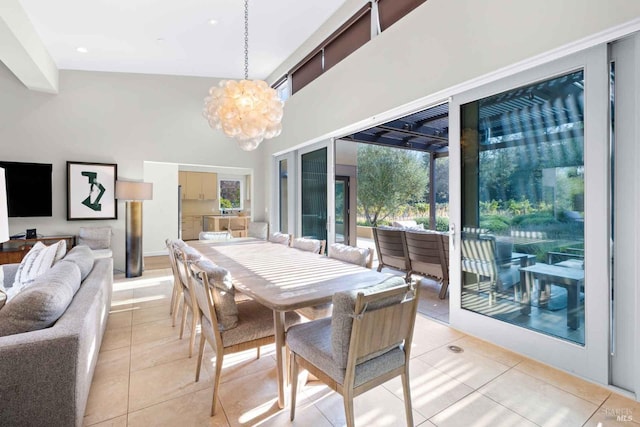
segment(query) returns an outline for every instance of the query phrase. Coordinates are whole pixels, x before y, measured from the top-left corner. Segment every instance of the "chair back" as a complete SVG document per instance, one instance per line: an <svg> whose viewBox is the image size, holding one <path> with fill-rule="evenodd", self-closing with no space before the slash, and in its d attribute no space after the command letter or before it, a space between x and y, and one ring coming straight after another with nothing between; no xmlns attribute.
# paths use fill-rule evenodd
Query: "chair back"
<svg viewBox="0 0 640 427"><path fill-rule="evenodd" d="M496 247L495 239L489 238L473 238L475 237L465 238L463 235L462 244L462 271L474 273L487 277L492 281L498 280L498 268L495 255Z"/></svg>
<svg viewBox="0 0 640 427"><path fill-rule="evenodd" d="M266 222L249 222L248 229L247 233L248 237L258 238L263 240L267 240L269 236L269 224Z"/></svg>
<svg viewBox="0 0 640 427"><path fill-rule="evenodd" d="M445 255L444 252L442 239L439 233L406 232L405 235L407 246L408 256L410 260L412 272L420 273L441 278L443 277L445 267L444 260Z"/></svg>
<svg viewBox="0 0 640 427"><path fill-rule="evenodd" d="M275 243L282 244L288 246L290 245L292 239L292 235L278 232L269 235L269 241Z"/></svg>
<svg viewBox="0 0 640 427"><path fill-rule="evenodd" d="M196 264L191 264L187 272L189 286L193 293L197 307L200 311L201 319L201 331L208 339L215 351L218 348L222 349L223 345L216 314L214 298L209 283L209 279L206 271L202 269Z"/></svg>
<svg viewBox="0 0 640 427"><path fill-rule="evenodd" d="M328 250L328 257L370 268L372 267L373 251L371 248L363 248L350 246L339 243L333 243Z"/></svg>
<svg viewBox="0 0 640 427"><path fill-rule="evenodd" d="M322 240L309 238L294 238L291 245L294 248L319 254L323 254L325 249L326 244L326 240Z"/></svg>
<svg viewBox="0 0 640 427"><path fill-rule="evenodd" d="M405 353L405 363L409 362L411 345L418 302L418 295L419 287L414 288L410 285L405 284L369 294L358 293L356 298L345 379L346 385L355 375L356 365L374 358L402 345Z"/></svg>
<svg viewBox="0 0 640 427"><path fill-rule="evenodd" d="M408 272L410 269L410 260L408 256L405 233L403 230L377 228L373 228L373 234L380 264L378 272L381 266L391 267Z"/></svg>

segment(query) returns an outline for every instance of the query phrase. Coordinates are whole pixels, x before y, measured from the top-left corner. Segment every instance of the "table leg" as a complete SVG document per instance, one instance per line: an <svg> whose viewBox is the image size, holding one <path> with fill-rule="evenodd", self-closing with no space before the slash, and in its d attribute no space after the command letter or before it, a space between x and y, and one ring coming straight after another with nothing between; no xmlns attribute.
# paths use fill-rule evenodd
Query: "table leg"
<svg viewBox="0 0 640 427"><path fill-rule="evenodd" d="M285 313L280 311L274 311L275 344L277 369L278 393L278 405L282 410L286 405L286 389L285 378L287 377L286 368L286 356L285 333L284 326L285 328Z"/></svg>
<svg viewBox="0 0 640 427"><path fill-rule="evenodd" d="M579 283L575 283L566 287L567 291L567 326L571 329L578 329L579 325L579 314L578 316L579 308Z"/></svg>

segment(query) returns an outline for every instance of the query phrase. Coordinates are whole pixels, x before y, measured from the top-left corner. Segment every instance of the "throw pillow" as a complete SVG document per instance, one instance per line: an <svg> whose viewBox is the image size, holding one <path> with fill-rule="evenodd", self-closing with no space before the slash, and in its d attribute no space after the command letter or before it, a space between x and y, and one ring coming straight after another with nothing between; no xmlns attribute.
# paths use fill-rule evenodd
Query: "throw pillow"
<svg viewBox="0 0 640 427"><path fill-rule="evenodd" d="M75 264L79 267L81 275L81 281L84 281L91 271L93 267L94 263L94 253L89 247L84 245L80 245L72 248L62 260L71 262Z"/></svg>
<svg viewBox="0 0 640 427"><path fill-rule="evenodd" d="M386 289L406 284L403 277L397 276L393 276L375 285L365 288L357 290L345 292L339 292L334 295L332 300L333 304L333 311L331 323L331 341L333 358L337 366L341 369L345 369L348 361L348 354L356 300L358 292L369 294L382 291ZM390 298L378 302L368 307L369 311L398 302L399 298ZM402 294L400 301L404 296Z"/></svg>
<svg viewBox="0 0 640 427"><path fill-rule="evenodd" d="M62 244L67 245L62 240L52 245L46 247L42 242L38 242L34 245L21 262L16 275L9 297L12 298L26 286L27 286L36 278L44 273L51 268Z"/></svg>
<svg viewBox="0 0 640 427"><path fill-rule="evenodd" d="M293 240L293 247L298 249L315 253L319 253L321 245L321 241L317 239L303 238L297 238Z"/></svg>
<svg viewBox="0 0 640 427"><path fill-rule="evenodd" d="M45 274L39 277L28 287L11 299L0 312L0 336L10 335L42 329L50 326L55 323L66 310L73 298L75 291L80 281L80 272L77 266L68 262L59 262Z"/></svg>
<svg viewBox="0 0 640 427"><path fill-rule="evenodd" d="M334 243L329 248L328 257L337 259L365 267L367 263L370 249L368 248L353 247L339 243Z"/></svg>
<svg viewBox="0 0 640 427"><path fill-rule="evenodd" d="M227 330L236 327L238 322L238 309L235 300L235 291L229 271L217 265L211 261L203 258L195 263L196 266L206 272L212 292L214 303L214 307L220 330Z"/></svg>
<svg viewBox="0 0 640 427"><path fill-rule="evenodd" d="M274 243L285 244L283 245L288 245L290 240L290 236L288 234L284 234L279 232L277 232L270 235L269 240L270 241Z"/></svg>
<svg viewBox="0 0 640 427"><path fill-rule="evenodd" d="M67 247L66 240L60 240L60 241L56 243L58 245L54 259L53 264L54 264L62 259L65 255L67 251Z"/></svg>

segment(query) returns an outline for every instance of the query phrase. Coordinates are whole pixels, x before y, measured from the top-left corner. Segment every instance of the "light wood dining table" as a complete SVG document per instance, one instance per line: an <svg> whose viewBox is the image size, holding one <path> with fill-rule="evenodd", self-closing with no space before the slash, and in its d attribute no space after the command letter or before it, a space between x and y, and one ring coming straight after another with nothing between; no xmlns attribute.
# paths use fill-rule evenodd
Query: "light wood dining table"
<svg viewBox="0 0 640 427"><path fill-rule="evenodd" d="M321 255L258 239L246 238L224 241L191 241L187 243L199 250L204 256L230 271L236 289L273 310L276 348L278 391L278 406L284 409L286 402L286 377L285 316L285 312L329 302L335 292L355 290L376 284L387 278L391 274L382 273Z"/></svg>

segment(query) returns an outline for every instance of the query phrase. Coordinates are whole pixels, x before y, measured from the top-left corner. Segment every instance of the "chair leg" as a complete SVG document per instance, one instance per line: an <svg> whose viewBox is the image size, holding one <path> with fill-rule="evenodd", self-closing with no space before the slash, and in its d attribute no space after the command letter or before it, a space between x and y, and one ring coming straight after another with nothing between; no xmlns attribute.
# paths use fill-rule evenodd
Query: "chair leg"
<svg viewBox="0 0 640 427"><path fill-rule="evenodd" d="M444 279L441 286L441 289L439 295L439 299L441 299L441 300L446 298L446 296L449 284L448 280L444 281Z"/></svg>
<svg viewBox="0 0 640 427"><path fill-rule="evenodd" d="M345 412L346 423L347 427L354 427L355 425L354 417L353 396L351 390L344 390L343 399L344 404Z"/></svg>
<svg viewBox="0 0 640 427"><path fill-rule="evenodd" d="M191 358L193 354L193 350L195 346L195 343L197 326L199 318L199 313L198 311L190 310L192 311L191 332L189 348L189 358Z"/></svg>
<svg viewBox="0 0 640 427"><path fill-rule="evenodd" d="M182 306L182 314L180 331L179 338L182 339L183 337L184 331L186 324L188 307L186 303L183 299Z"/></svg>
<svg viewBox="0 0 640 427"><path fill-rule="evenodd" d="M217 398L220 380L223 361L223 352L218 350L217 349L216 354L214 384L212 403L211 416L214 416L216 411Z"/></svg>
<svg viewBox="0 0 640 427"><path fill-rule="evenodd" d="M198 382L199 380L200 373L204 355L204 350L206 338L205 338L204 334L201 334L201 336L199 346L198 356L195 381Z"/></svg>
<svg viewBox="0 0 640 427"><path fill-rule="evenodd" d="M291 373L290 372L291 378L291 399L290 420L293 421L295 417L296 399L298 380L298 364L296 359L296 355L294 353L290 353L290 358L289 356L290 361Z"/></svg>
<svg viewBox="0 0 640 427"><path fill-rule="evenodd" d="M175 326L177 320L179 308L181 298L180 290L174 287L174 290L172 296L171 304L172 304L171 308L172 322L172 327L176 327Z"/></svg>
<svg viewBox="0 0 640 427"><path fill-rule="evenodd" d="M405 366L405 372L401 374L404 396L405 409L407 425L410 427L414 425L413 422L412 409L410 389L409 380L408 366Z"/></svg>
<svg viewBox="0 0 640 427"><path fill-rule="evenodd" d="M260 359L261 353L261 348L259 345L257 348L257 359Z"/></svg>

